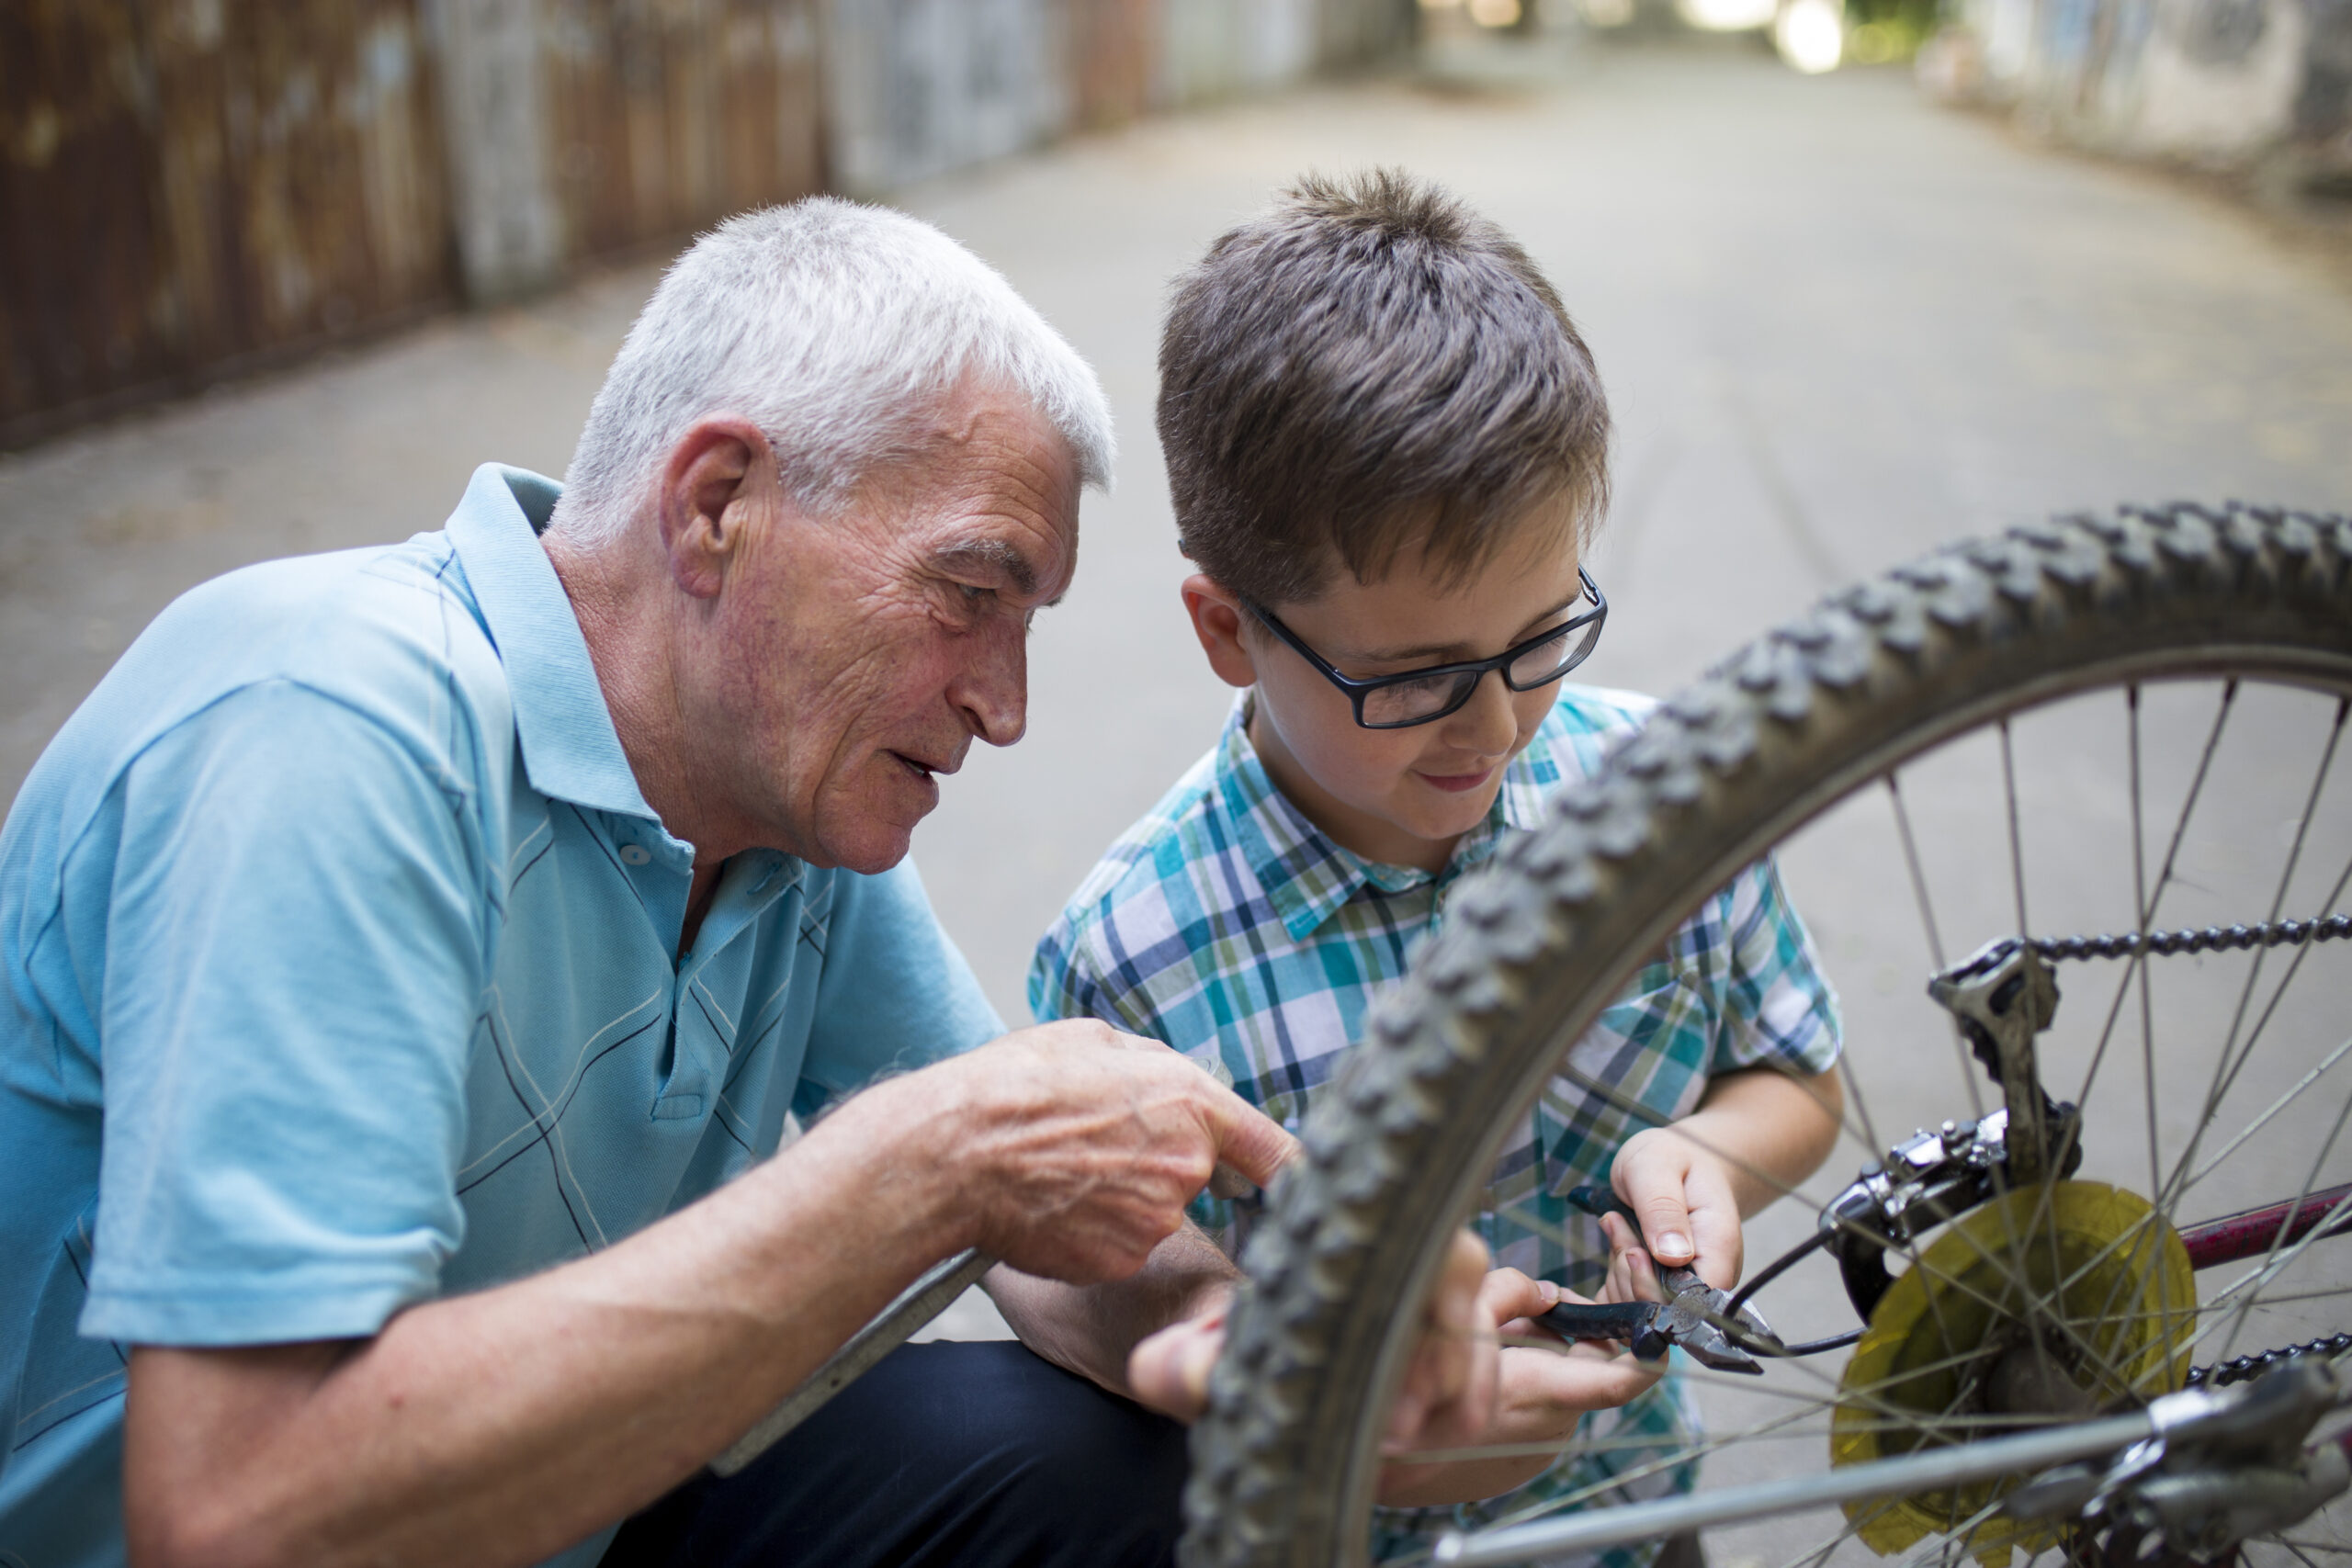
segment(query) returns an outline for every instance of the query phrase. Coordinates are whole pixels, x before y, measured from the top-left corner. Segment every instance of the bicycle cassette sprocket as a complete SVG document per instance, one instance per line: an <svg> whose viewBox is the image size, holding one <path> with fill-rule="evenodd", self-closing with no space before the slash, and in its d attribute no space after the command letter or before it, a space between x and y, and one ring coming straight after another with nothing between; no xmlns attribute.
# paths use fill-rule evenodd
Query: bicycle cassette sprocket
<svg viewBox="0 0 2352 1568"><path fill-rule="evenodd" d="M2185 1386L2196 1325L2197 1294L2187 1252L2172 1226L2143 1197L2102 1183L2067 1180L2010 1192L1963 1213L1922 1250L1880 1301L1842 1378L1832 1424L1831 1463L1838 1468L2011 1433L2032 1425L2130 1408ZM2013 1548L2033 1552L2055 1545L2052 1525L2011 1520L1995 1506L2022 1477L2005 1477L1946 1491L1849 1504L1846 1510L1859 1538L1882 1556L1905 1551L1931 1534L1954 1534L1984 1568L2007 1568Z"/></svg>

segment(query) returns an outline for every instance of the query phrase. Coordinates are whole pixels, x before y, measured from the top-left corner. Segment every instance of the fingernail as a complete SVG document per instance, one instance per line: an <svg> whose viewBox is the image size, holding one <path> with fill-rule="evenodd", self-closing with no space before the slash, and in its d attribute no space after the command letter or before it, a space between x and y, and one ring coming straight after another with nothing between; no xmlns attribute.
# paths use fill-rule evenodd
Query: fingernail
<svg viewBox="0 0 2352 1568"><path fill-rule="evenodd" d="M1562 1298L1563 1291L1559 1285L1550 1280L1540 1281L1540 1293L1547 1310L1557 1305Z"/></svg>
<svg viewBox="0 0 2352 1568"><path fill-rule="evenodd" d="M1693 1253L1693 1247L1689 1238L1679 1233L1668 1232L1661 1235L1657 1244L1656 1249L1660 1256L1671 1259L1689 1258Z"/></svg>

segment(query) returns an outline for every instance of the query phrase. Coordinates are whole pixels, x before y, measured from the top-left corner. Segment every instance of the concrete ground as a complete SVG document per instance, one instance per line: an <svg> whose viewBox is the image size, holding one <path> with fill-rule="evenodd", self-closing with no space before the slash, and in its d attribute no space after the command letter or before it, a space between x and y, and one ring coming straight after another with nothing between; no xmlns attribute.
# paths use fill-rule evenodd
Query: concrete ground
<svg viewBox="0 0 2352 1568"><path fill-rule="evenodd" d="M1521 238L1555 281L1599 356L1621 428L1614 513L1591 566L1613 606L1592 680L1662 693L1829 588L1954 537L2063 509L2176 497L2259 499L2337 509L2352 503L2352 294L2327 262L2288 247L2243 213L2150 175L2023 146L1996 123L1933 108L1893 70L1797 78L1758 50L1690 46L1597 50L1307 90L1087 139L903 193L902 201L998 265L1102 370L1124 440L1114 493L1089 501L1078 586L1035 631L1030 736L1013 751L975 755L915 845L939 908L1007 1018L1020 1019L1029 947L1101 849L1210 743L1228 699L1193 648L1174 592L1181 574L1152 430L1153 349L1164 282L1212 237L1297 173L1392 163L1443 179ZM10 794L58 724L156 609L191 583L254 558L398 538L439 525L475 463L496 459L559 473L604 367L656 274L648 266L595 276L533 306L443 321L395 340L0 462L0 794ZM1832 959L1869 994L1917 994L1852 913L1820 921ZM954 1320L951 1333L988 1333L985 1310Z"/></svg>

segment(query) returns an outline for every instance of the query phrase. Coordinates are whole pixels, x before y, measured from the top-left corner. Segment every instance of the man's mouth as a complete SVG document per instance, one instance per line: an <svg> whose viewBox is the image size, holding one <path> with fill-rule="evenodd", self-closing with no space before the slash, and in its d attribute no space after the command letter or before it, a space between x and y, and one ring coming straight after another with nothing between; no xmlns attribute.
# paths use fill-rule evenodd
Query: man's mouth
<svg viewBox="0 0 2352 1568"><path fill-rule="evenodd" d="M917 777L929 781L939 774L955 773L956 764L953 761L944 764L928 761L903 752L893 750L889 754Z"/></svg>

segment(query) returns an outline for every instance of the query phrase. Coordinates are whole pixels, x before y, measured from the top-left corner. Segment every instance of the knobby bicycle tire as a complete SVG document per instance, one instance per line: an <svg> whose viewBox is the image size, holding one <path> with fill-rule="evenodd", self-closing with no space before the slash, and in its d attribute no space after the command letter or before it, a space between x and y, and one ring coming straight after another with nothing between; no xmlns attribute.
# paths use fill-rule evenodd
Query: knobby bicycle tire
<svg viewBox="0 0 2352 1568"><path fill-rule="evenodd" d="M1518 839L1453 896L1444 931L1374 1008L1343 1076L1306 1119L1304 1159L1279 1182L1243 1259L1249 1280L1211 1383L1210 1411L1193 1429L1182 1562L1189 1568L1321 1568L1363 1558L1375 1456L1371 1431L1391 1396L1409 1338L1402 1309L1424 1300L1447 1239L1490 1173L1499 1130L1679 919L1743 865L1856 786L1970 727L2094 686L2176 676L2246 675L2352 694L2352 519L2251 508L2177 506L2064 518L1947 549L1828 599L1801 619L1754 642L1673 699L1589 781L1553 799L1541 828Z"/></svg>

